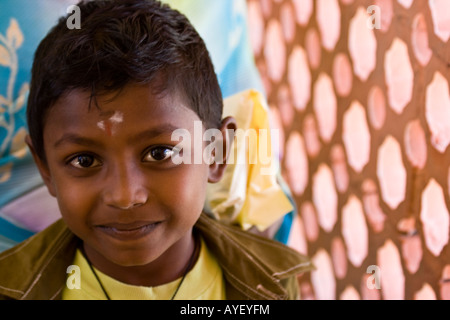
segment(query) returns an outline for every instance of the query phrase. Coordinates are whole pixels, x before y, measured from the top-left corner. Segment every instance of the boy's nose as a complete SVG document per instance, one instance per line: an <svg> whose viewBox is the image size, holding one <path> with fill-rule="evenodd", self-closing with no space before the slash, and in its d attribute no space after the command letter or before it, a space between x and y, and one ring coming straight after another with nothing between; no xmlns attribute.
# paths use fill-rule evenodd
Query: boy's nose
<svg viewBox="0 0 450 320"><path fill-rule="evenodd" d="M146 203L148 199L148 192L145 186L145 177L142 171L135 165L131 164L118 166L109 173L105 190L103 195L105 204L112 207L125 210L140 206Z"/></svg>

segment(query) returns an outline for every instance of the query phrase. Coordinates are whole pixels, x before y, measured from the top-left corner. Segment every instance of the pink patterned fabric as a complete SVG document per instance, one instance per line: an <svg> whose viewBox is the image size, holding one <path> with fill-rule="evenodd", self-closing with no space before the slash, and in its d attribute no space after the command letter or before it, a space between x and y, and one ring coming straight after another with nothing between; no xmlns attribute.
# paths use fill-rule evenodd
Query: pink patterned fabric
<svg viewBox="0 0 450 320"><path fill-rule="evenodd" d="M450 299L450 221L450 75L449 70L450 0L375 0L369 3L363 0L247 0L250 7L249 25L253 39L253 52L266 89L269 104L284 138L280 154L282 172L290 186L299 209L291 233L289 244L311 256L318 270L300 278L302 296L306 299Z"/></svg>

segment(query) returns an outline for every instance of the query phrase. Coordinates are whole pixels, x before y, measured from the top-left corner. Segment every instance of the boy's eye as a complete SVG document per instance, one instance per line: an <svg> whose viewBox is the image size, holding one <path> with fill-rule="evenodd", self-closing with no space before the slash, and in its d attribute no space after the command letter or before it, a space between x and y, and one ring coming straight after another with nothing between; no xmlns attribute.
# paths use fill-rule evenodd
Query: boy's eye
<svg viewBox="0 0 450 320"><path fill-rule="evenodd" d="M77 168L90 168L98 166L101 164L94 156L88 155L79 155L75 157L70 161L71 165Z"/></svg>
<svg viewBox="0 0 450 320"><path fill-rule="evenodd" d="M159 147L154 147L150 149L144 158L144 161L154 162L157 161L162 161L167 159L171 157L174 152L172 148L163 146L157 146Z"/></svg>

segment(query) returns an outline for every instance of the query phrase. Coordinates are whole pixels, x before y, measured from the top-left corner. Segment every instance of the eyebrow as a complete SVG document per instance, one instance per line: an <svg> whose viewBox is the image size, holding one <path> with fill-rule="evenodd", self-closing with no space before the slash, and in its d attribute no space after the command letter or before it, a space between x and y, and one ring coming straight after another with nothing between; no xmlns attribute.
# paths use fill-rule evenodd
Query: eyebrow
<svg viewBox="0 0 450 320"><path fill-rule="evenodd" d="M98 146L99 144L98 142L94 140L87 137L84 137L77 134L71 133L65 133L63 136L54 143L54 147L56 148L61 145L66 143L87 146Z"/></svg>
<svg viewBox="0 0 450 320"><path fill-rule="evenodd" d="M138 141L144 139L156 138L163 135L172 134L176 130L181 128L174 126L170 124L166 124L164 125L146 130L135 135L130 138L130 141ZM56 148L61 145L65 143L69 143L74 144L85 146L97 146L98 148L102 144L94 139L88 137L84 137L78 134L74 133L66 133L54 143L54 147Z"/></svg>

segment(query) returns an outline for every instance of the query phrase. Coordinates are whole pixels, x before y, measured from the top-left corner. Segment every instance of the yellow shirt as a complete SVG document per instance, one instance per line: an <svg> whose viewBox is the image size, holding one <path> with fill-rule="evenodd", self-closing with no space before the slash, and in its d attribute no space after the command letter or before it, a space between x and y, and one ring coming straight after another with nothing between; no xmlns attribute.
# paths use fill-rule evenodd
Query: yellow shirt
<svg viewBox="0 0 450 320"><path fill-rule="evenodd" d="M186 276L175 297L175 300L225 300L225 285L221 269L215 258L208 249L202 239L201 244L201 250L196 264ZM116 280L95 269L96 272L103 286L112 300L169 300L176 290L181 280L181 278L160 286L152 287L136 286L123 283ZM80 289L71 289L67 286L64 288L62 296L63 300L105 300L106 298L98 282L81 252L77 250L73 264L79 267L80 273Z"/></svg>

